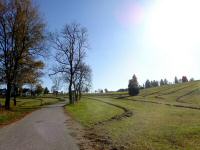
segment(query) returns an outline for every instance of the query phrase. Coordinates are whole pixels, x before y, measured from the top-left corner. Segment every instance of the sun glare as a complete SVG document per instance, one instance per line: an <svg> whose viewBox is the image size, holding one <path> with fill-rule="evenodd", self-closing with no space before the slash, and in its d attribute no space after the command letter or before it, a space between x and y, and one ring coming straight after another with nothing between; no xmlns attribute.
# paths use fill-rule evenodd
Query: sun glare
<svg viewBox="0 0 200 150"><path fill-rule="evenodd" d="M189 51L197 47L200 39L200 8L199 10L200 5L200 1L196 0L168 0L166 1L157 1L157 5L154 7L152 12L150 12L149 21L148 19L149 30L153 44L159 48L164 48L164 47L169 51L173 52L176 51L180 52L183 50L187 50Z"/></svg>
<svg viewBox="0 0 200 150"><path fill-rule="evenodd" d="M164 0L160 1L157 0L148 14L146 25L146 32L145 36L148 36L148 41L157 52L170 58L171 63L179 63L179 66L183 66L185 61L189 62L188 68L193 65L195 56L198 52L200 47L199 42L200 44L200 16L199 18L200 12L200 0ZM179 61L176 60L179 59Z"/></svg>

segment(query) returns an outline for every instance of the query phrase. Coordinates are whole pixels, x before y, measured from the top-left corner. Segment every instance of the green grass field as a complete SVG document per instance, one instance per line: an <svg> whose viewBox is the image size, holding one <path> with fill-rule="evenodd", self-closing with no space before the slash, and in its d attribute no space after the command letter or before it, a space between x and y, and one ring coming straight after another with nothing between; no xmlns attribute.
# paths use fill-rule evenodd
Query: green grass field
<svg viewBox="0 0 200 150"><path fill-rule="evenodd" d="M193 82L166 86L141 90L139 95L134 97L129 97L127 93L120 93L96 95L87 95L77 104L73 106L67 106L66 109L75 119L85 126L86 129L89 129L97 135L97 139L100 137L109 137L111 143L107 144L112 146L112 148L135 150L200 150L200 81L195 81ZM119 114L126 113L124 108L133 114L128 116Z"/></svg>
<svg viewBox="0 0 200 150"><path fill-rule="evenodd" d="M37 109L42 107L42 106L56 103L62 100L53 96L48 96L44 97L44 96L42 97L23 97L17 98L17 104L16 108L13 104L13 101L11 101L11 110L8 111L4 110L0 110L0 126L2 126L8 124L17 120L23 117L27 114ZM1 104L4 104L5 100L1 98L0 100Z"/></svg>

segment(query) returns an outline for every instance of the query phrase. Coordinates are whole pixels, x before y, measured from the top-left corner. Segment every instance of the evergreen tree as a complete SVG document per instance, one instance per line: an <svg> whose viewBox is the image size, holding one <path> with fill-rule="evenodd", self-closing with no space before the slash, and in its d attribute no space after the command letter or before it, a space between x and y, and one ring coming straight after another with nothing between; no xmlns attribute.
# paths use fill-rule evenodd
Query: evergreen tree
<svg viewBox="0 0 200 150"><path fill-rule="evenodd" d="M129 80L128 91L130 96L135 96L139 94L139 87L136 75L134 74L131 80Z"/></svg>
<svg viewBox="0 0 200 150"><path fill-rule="evenodd" d="M151 82L151 87L158 87L159 85L158 81L154 80Z"/></svg>
<svg viewBox="0 0 200 150"><path fill-rule="evenodd" d="M151 87L151 83L148 79L145 83L145 88L150 88Z"/></svg>
<svg viewBox="0 0 200 150"><path fill-rule="evenodd" d="M166 85L165 84L163 80L162 78L160 81L160 86Z"/></svg>
<svg viewBox="0 0 200 150"><path fill-rule="evenodd" d="M108 89L106 87L104 90L105 93L108 93Z"/></svg>
<svg viewBox="0 0 200 150"><path fill-rule="evenodd" d="M168 80L166 79L164 79L164 85L168 85Z"/></svg>
<svg viewBox="0 0 200 150"><path fill-rule="evenodd" d="M191 77L190 82L194 81L194 78L192 78Z"/></svg>
<svg viewBox="0 0 200 150"><path fill-rule="evenodd" d="M43 90L43 86L42 88L41 84L37 84L36 86L35 93L38 95L42 94Z"/></svg>
<svg viewBox="0 0 200 150"><path fill-rule="evenodd" d="M175 79L174 82L175 84L179 83L178 79L175 75Z"/></svg>
<svg viewBox="0 0 200 150"><path fill-rule="evenodd" d="M44 89L44 94L49 94L49 91L47 87Z"/></svg>

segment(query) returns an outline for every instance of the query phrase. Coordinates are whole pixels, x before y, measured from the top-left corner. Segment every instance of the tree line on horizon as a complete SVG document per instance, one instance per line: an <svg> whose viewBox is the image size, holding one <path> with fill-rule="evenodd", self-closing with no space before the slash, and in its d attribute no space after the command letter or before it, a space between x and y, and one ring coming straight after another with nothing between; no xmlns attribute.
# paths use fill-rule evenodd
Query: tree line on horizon
<svg viewBox="0 0 200 150"><path fill-rule="evenodd" d="M128 91L129 95L134 96L138 95L139 94L139 90L142 89L150 88L155 87L167 85L174 84L183 83L191 81L194 81L194 78L191 78L189 81L188 78L186 76L182 76L181 80L180 78L179 80L175 75L174 82L172 83L170 82L166 79L162 79L159 81L154 80L150 81L148 78L146 81L142 86L139 85L136 75L134 74L132 78L132 79L129 80L128 88L126 89L119 89L118 92L123 92Z"/></svg>

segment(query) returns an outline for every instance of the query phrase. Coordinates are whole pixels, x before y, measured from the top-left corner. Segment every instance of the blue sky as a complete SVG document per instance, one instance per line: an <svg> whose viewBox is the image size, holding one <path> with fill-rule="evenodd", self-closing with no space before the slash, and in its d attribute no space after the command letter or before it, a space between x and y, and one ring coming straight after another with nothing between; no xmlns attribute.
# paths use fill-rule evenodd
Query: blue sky
<svg viewBox="0 0 200 150"><path fill-rule="evenodd" d="M198 18L200 3L196 0L175 0L176 2L172 0L167 1L149 0L56 0L35 0L39 7L42 15L46 22L49 31L61 30L66 23L76 22L87 28L89 33L89 37L90 49L88 53L87 61L91 65L93 72L93 90L101 88L107 88L110 90L116 90L120 88L126 88L129 80L135 73L141 85L144 83L146 79L155 80L153 79L160 80L162 77L172 81L175 75L181 78L182 74L199 80L200 72L200 62L197 56L199 56L199 38L200 31L198 28L200 24L200 20ZM52 84L47 75L43 79L43 85L51 88ZM51 67L53 61L49 58L46 62L52 62L46 67ZM191 11L188 13L184 10ZM197 27L193 25L197 23Z"/></svg>

